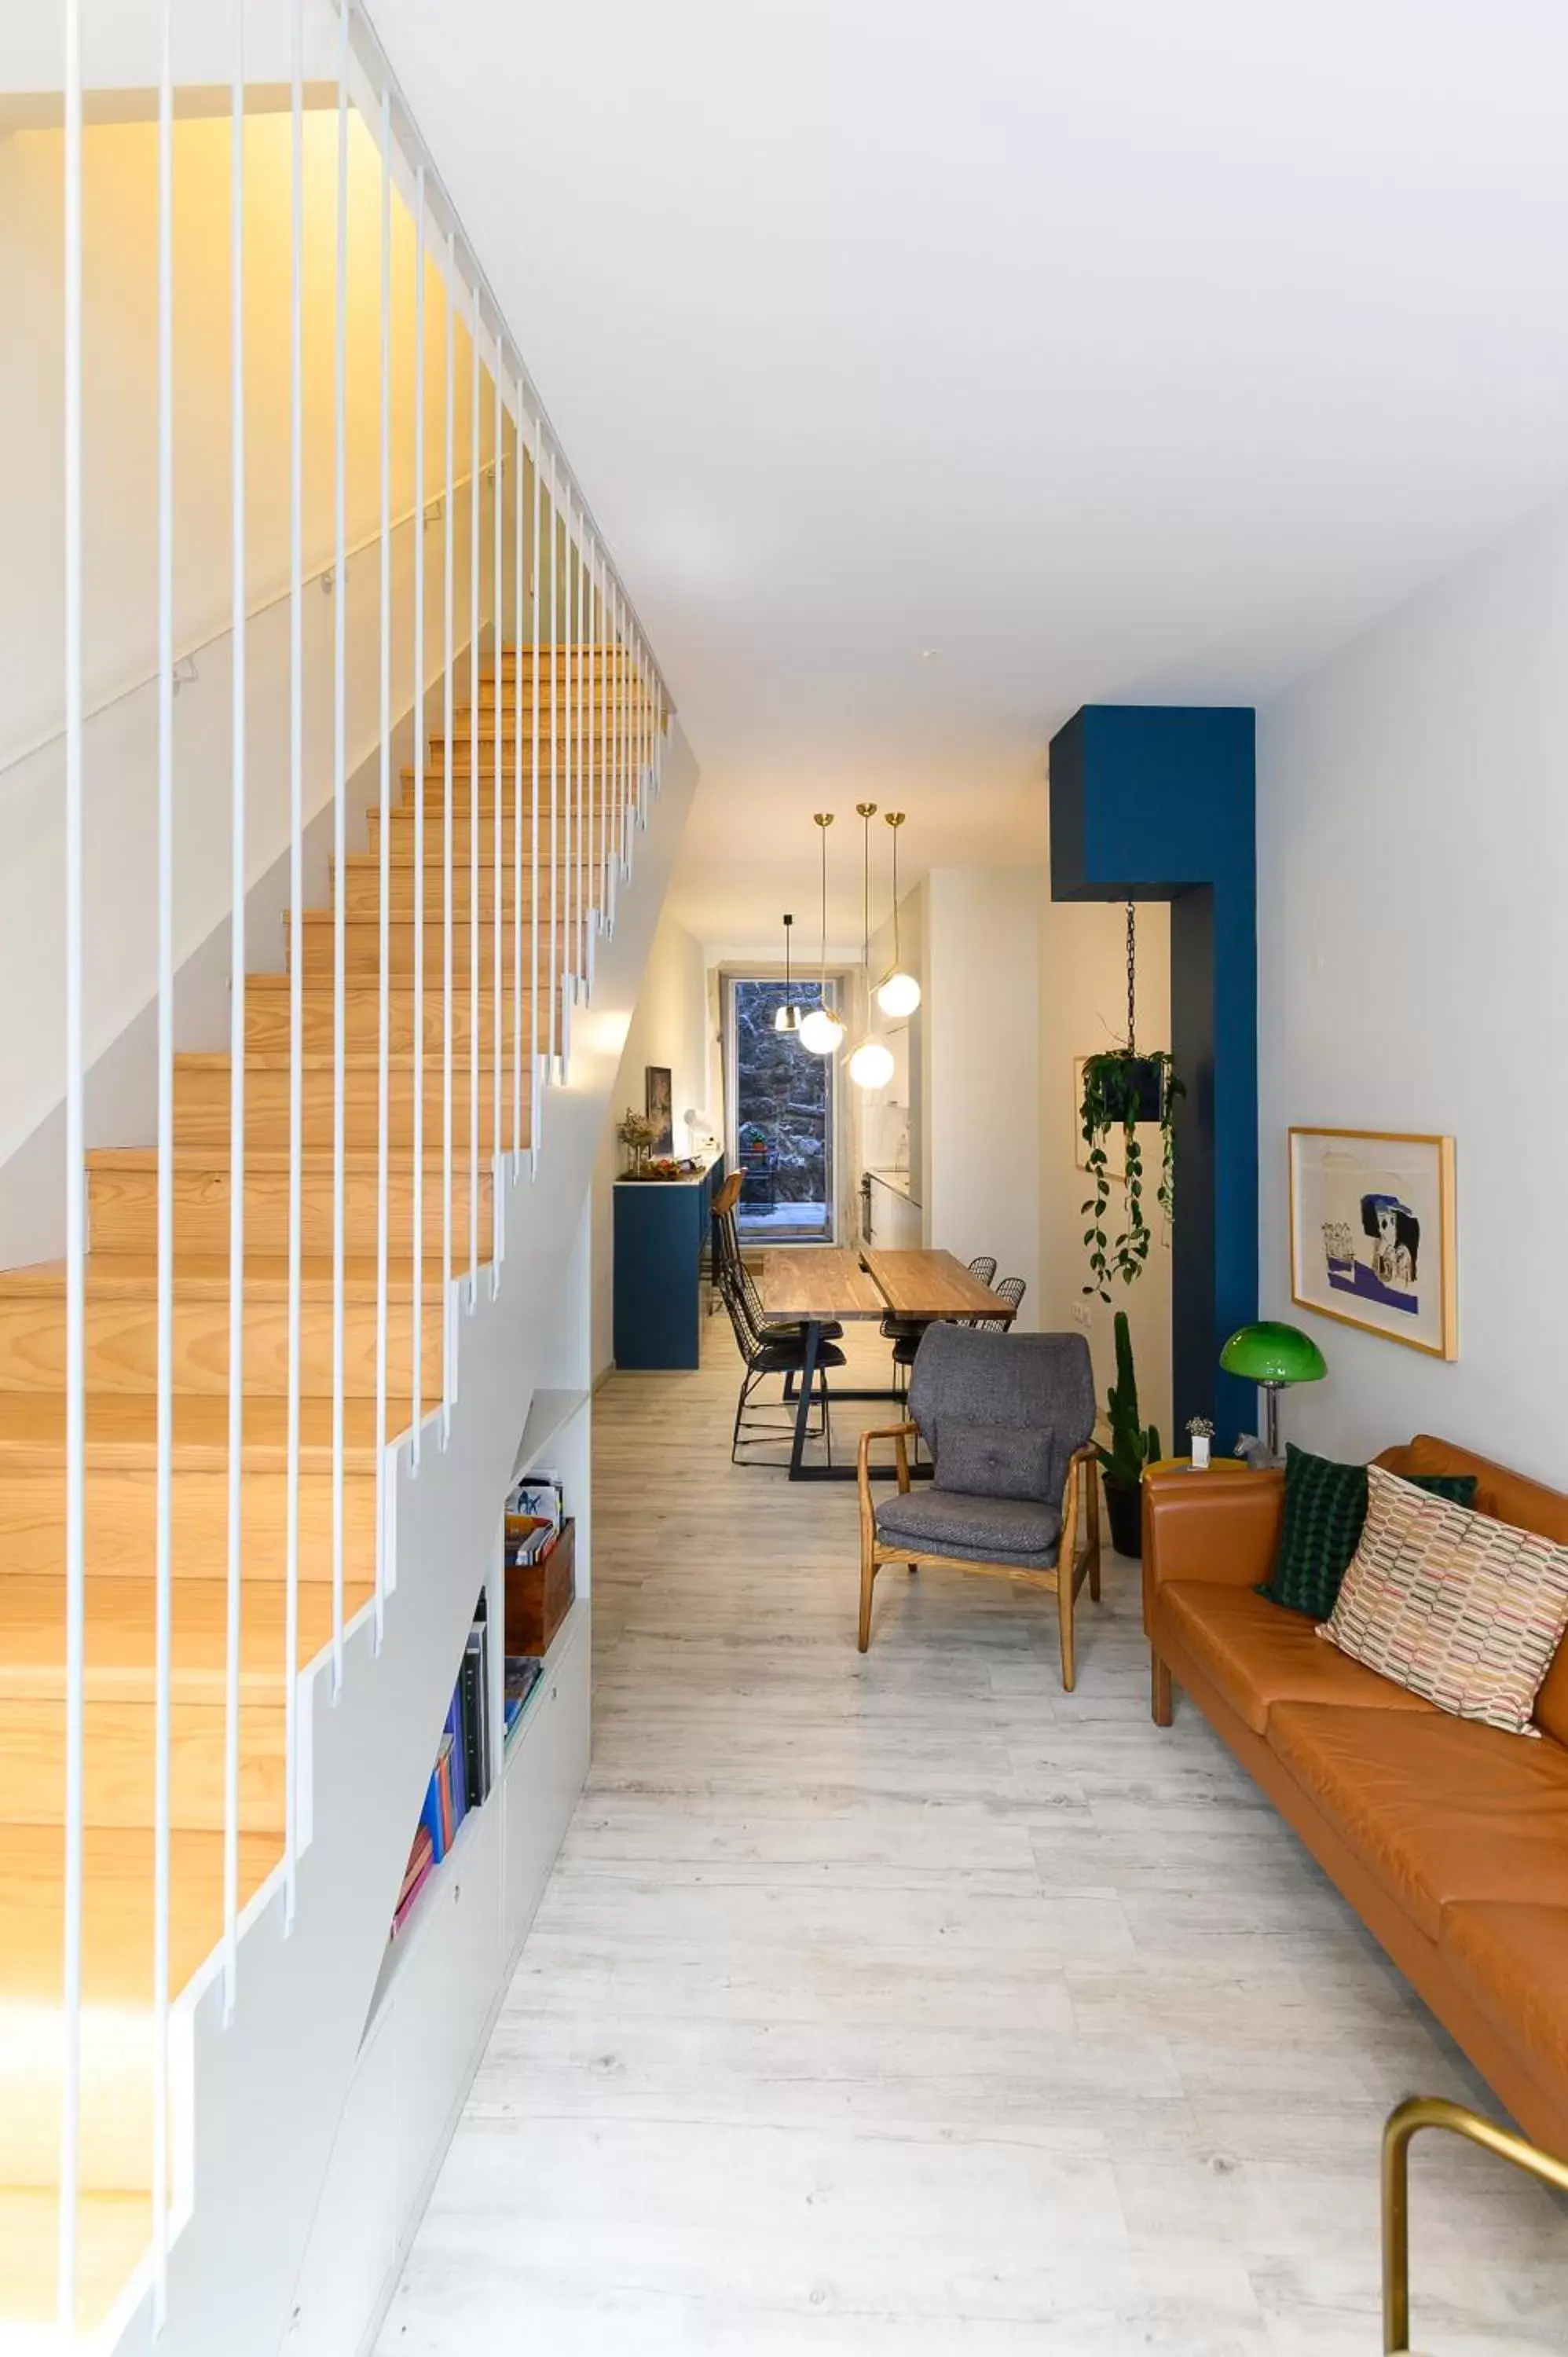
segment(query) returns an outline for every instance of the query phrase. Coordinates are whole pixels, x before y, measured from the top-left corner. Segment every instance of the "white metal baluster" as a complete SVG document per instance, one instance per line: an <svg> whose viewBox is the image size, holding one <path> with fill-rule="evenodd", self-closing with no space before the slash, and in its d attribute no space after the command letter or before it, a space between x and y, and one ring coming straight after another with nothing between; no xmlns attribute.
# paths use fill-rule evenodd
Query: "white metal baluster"
<svg viewBox="0 0 1568 2357"><path fill-rule="evenodd" d="M377 1469L374 1614L374 1648L379 1653L384 1635L387 1523L384 1467L388 1380L390 1212L391 665L392 661L391 502L392 343L392 122L390 91L382 91L381 112L381 465L379 774L379 910L376 1393L374 1442ZM424 522L416 502L413 528L417 546L423 542ZM414 695L416 709L422 683L421 667L414 664ZM423 899L424 875L415 867L415 898Z"/></svg>
<svg viewBox="0 0 1568 2357"><path fill-rule="evenodd" d="M242 1567L243 1328L245 1226L246 940L247 848L246 807L246 535L244 361L244 0L235 0L235 59L231 96L231 1067L229 1350L224 1814L224 2017L231 2020L236 1996L239 1896L239 1760Z"/></svg>
<svg viewBox="0 0 1568 2357"><path fill-rule="evenodd" d="M602 920L607 931L614 930L615 899L611 857L613 776L611 759L611 670L609 615L609 570L607 552L602 552L598 600L598 622L596 635L600 646L600 768L603 802L600 839Z"/></svg>
<svg viewBox="0 0 1568 2357"><path fill-rule="evenodd" d="M533 916L532 953L530 1135L531 1171L537 1174L542 1123L542 1092L540 1070L540 953L542 923L540 896L541 773L540 753L541 683L542 519L543 498L542 424L537 414L534 419L532 458L532 573L530 594L532 691L531 722L532 807L531 835L531 878ZM552 868L550 888L552 941L554 922L554 876Z"/></svg>
<svg viewBox="0 0 1568 2357"><path fill-rule="evenodd" d="M593 782L591 737L584 723L589 706L585 684L592 655L585 638L587 537L583 514L579 508L579 541L576 554L575 581L576 646L575 722L577 814L575 832L578 996L585 995L590 970L589 917L591 819Z"/></svg>
<svg viewBox="0 0 1568 2357"><path fill-rule="evenodd" d="M157 1207L156 1592L155 1593L155 1837L153 1875L152 2301L156 2333L167 2315L171 1821L174 1254L173 0L161 0L161 58L157 120Z"/></svg>
<svg viewBox="0 0 1568 2357"><path fill-rule="evenodd" d="M479 919L478 896L482 762L480 753L479 637L482 477L480 460L481 305L477 285L473 294L471 341L469 675L470 692L469 751L469 796L471 814L469 856L469 1307L477 1304L479 1157L480 1056L479 1051Z"/></svg>
<svg viewBox="0 0 1568 2357"><path fill-rule="evenodd" d="M301 1288L302 1275L304 890L303 849L303 471L304 0L292 0L291 78L292 152L290 386L290 702L289 743L290 905L290 1073L285 1605L285 1930L293 1931L297 1892L298 1773L297 1683L301 1412Z"/></svg>
<svg viewBox="0 0 1568 2357"><path fill-rule="evenodd" d="M348 888L346 823L346 464L349 0L338 0L335 398L333 828L334 854L333 1310L332 1474L332 1696L340 1693L343 1675L344 1542L346 1066L346 935Z"/></svg>
<svg viewBox="0 0 1568 2357"><path fill-rule="evenodd" d="M447 240L445 437L446 487L444 519L444 723L443 1117L443 1440L449 1438L453 1382L454 1348L452 1295L453 1247L453 786L454 488L455 350L457 314L455 236L449 231Z"/></svg>
<svg viewBox="0 0 1568 2357"><path fill-rule="evenodd" d="M626 879L628 869L628 842L626 800L626 771L627 698L624 654L624 604L618 587L615 620L617 721L616 726L616 813L617 842L622 881Z"/></svg>
<svg viewBox="0 0 1568 2357"><path fill-rule="evenodd" d="M560 708L564 734L563 779L565 898L563 939L562 1045L564 1074L569 1071L572 1010L576 993L576 942L577 852L575 839L575 740L573 723L575 673L573 573L572 490L567 485L563 520L563 564L565 575L563 605L563 673ZM568 973L573 983L569 992L564 985Z"/></svg>
<svg viewBox="0 0 1568 2357"><path fill-rule="evenodd" d="M560 738L558 716L559 614L558 557L560 531L556 454L553 445L551 452L550 649L551 782L552 795L550 839L552 877L550 1042L557 1077L561 1075L564 1049L564 996L563 962L564 947L564 910L561 906L564 875L561 858L559 806Z"/></svg>
<svg viewBox="0 0 1568 2357"><path fill-rule="evenodd" d="M620 665L622 702L621 791L623 845L628 878L634 852L634 797L635 755L633 673L631 662L629 615L623 597L621 621Z"/></svg>
<svg viewBox="0 0 1568 2357"><path fill-rule="evenodd" d="M414 862L412 1071L413 1203L411 1233L413 1413L411 1467L416 1474L420 1462L423 1411L424 1112L424 923L426 900L424 797L426 657L425 641L425 436L426 252L425 167L419 164L415 179L414 344L414 586L413 692L413 714ZM385 1432L377 1432L378 1451L384 1449Z"/></svg>
<svg viewBox="0 0 1568 2357"><path fill-rule="evenodd" d="M504 446L503 442L502 333L498 312L493 373L494 408L492 499L493 583L492 647L494 651L495 708L494 813L492 852L492 1048L493 1121L489 1157L493 1172L491 1292L493 1298L499 1281L499 1240L495 1233L504 1196L501 1165L503 1130L502 1113L502 1041L504 1006L502 992L502 856L504 730L507 710L503 629Z"/></svg>
<svg viewBox="0 0 1568 2357"><path fill-rule="evenodd" d="M84 1162L82 633L82 110L80 0L64 0L64 142L63 533L64 546L66 1148L66 1573L62 2029L63 2034L57 2308L64 2330L74 2329L81 2110L81 2045L84 1788L85 1576L85 1174Z"/></svg>
<svg viewBox="0 0 1568 2357"><path fill-rule="evenodd" d="M522 707L523 662L525 475L522 417L522 384L521 374L516 382L513 515L514 528L514 640L513 671L514 752L513 903L513 1081L511 1169L514 1180L521 1173L521 1141L522 974ZM537 933L537 899L531 904L532 931Z"/></svg>

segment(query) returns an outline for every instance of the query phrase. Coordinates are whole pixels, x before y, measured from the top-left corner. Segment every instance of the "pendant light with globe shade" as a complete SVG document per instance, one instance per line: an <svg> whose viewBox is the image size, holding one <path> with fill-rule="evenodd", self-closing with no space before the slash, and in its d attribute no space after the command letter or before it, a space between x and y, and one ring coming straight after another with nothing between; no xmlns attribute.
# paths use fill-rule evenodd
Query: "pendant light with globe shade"
<svg viewBox="0 0 1568 2357"><path fill-rule="evenodd" d="M801 1017L796 1036L800 1046L815 1055L829 1056L836 1052L847 1035L847 1027L826 1001L825 942L826 939L826 831L833 822L833 813L816 813L813 819L821 833L822 858L822 921L820 978L820 1003L809 1008Z"/></svg>
<svg viewBox="0 0 1568 2357"><path fill-rule="evenodd" d="M897 831L906 822L906 813L889 812L885 813L886 826L892 831L892 877L894 943L892 966L875 989L875 1000L883 1014L892 1021L906 1018L916 1012L921 1002L921 986L917 977L903 968L900 955L897 869Z"/></svg>
<svg viewBox="0 0 1568 2357"><path fill-rule="evenodd" d="M791 931L794 917L786 912L783 917L786 960L786 993L784 1002L774 1011L773 1027L777 1034L798 1033L800 1024L800 1010L793 1000L791 962Z"/></svg>
<svg viewBox="0 0 1568 2357"><path fill-rule="evenodd" d="M885 1042L868 1034L859 1042L849 1059L848 1069L851 1081L863 1090L885 1087L895 1071L895 1057ZM868 1010L871 996L869 982L869 831L871 819L876 814L876 805L865 802L855 806L863 821L863 971Z"/></svg>

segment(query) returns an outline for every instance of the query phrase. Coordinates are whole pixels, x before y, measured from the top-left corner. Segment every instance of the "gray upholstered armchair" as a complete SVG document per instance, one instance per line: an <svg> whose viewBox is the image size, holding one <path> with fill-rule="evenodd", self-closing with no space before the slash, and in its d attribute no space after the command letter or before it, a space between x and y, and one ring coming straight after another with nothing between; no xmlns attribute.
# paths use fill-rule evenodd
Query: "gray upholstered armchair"
<svg viewBox="0 0 1568 2357"><path fill-rule="evenodd" d="M897 1561L996 1575L1058 1594L1064 1688L1075 1684L1074 1609L1085 1579L1094 1598L1100 1594L1099 1499L1092 1435L1095 1404L1089 1347L1082 1334L1018 1335L938 1324L929 1329L918 1348L909 1397L911 1422L862 1434L858 1459L861 1540L859 1649L868 1650L875 1580L882 1564ZM895 1443L897 1491L874 1501L870 1468L871 1448L880 1439ZM909 1479L908 1442L918 1432L936 1465L933 1480L916 1489Z"/></svg>

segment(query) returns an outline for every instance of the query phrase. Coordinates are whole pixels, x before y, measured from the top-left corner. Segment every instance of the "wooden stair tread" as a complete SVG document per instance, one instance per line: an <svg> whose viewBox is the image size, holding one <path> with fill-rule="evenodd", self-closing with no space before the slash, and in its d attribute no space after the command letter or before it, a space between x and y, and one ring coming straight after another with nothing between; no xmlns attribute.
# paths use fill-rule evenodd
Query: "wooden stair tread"
<svg viewBox="0 0 1568 2357"><path fill-rule="evenodd" d="M149 2194L84 2190L80 2193L76 2230L78 2330L89 2332L102 2324L149 2245L152 2225ZM4 2285L4 2319L6 2324L44 2326L55 2318L59 2222L59 2196L49 2188L0 2188L0 2284Z"/></svg>
<svg viewBox="0 0 1568 2357"><path fill-rule="evenodd" d="M91 1577L86 1582L86 1699L151 1704L155 1700L156 1579ZM0 1573L0 1698L60 1699L64 1692L63 1582L42 1575ZM171 1579L171 1684L175 1701L223 1704L227 1663L227 1587L222 1577ZM248 1699L282 1705L286 1598L282 1581L243 1582L240 1687ZM332 1629L332 1593L328 1581L299 1582L296 1664L302 1669L328 1645ZM346 1622L373 1593L371 1582L344 1576Z"/></svg>
<svg viewBox="0 0 1568 2357"><path fill-rule="evenodd" d="M182 1051L176 1056L177 1071L198 1072L231 1070L231 1056L226 1051ZM246 1070L258 1072L289 1071L292 1060L286 1052L252 1047L246 1053ZM333 1074L338 1065L332 1052L305 1049L299 1060L301 1072ZM380 1056L349 1051L342 1059L345 1074L379 1074ZM415 1059L413 1049L392 1049L389 1054L389 1068L394 1076L412 1075ZM419 1060L427 1074L433 1059L427 1049ZM454 1049L461 1042L459 1028L455 1019L453 1034ZM510 997L510 991L503 981L503 996Z"/></svg>
<svg viewBox="0 0 1568 2357"><path fill-rule="evenodd" d="M86 1455L89 1470L140 1469L156 1459L156 1401L154 1394L89 1394L86 1404ZM63 1390L0 1394L0 1472L24 1466L63 1472L65 1458L65 1395ZM175 1469L222 1470L228 1463L228 1402L218 1396L177 1393L173 1402ZM281 1398L252 1394L243 1403L242 1471L255 1473L286 1470L287 1402ZM302 1472L330 1471L332 1464L333 1402L306 1394L300 1402L300 1458ZM377 1463L374 1402L350 1395L343 1401L346 1472L374 1474ZM389 1403L389 1437L406 1427L407 1402Z"/></svg>
<svg viewBox="0 0 1568 2357"><path fill-rule="evenodd" d="M88 1298L140 1297L157 1287L159 1265L155 1253L90 1254L85 1264ZM175 1291L183 1298L227 1301L231 1286L228 1254L177 1252L174 1268ZM63 1296L66 1263L48 1261L0 1271L0 1300L54 1297ZM249 1304L289 1298L290 1271L286 1254L247 1255L244 1264L244 1297ZM335 1293L334 1262L329 1254L302 1257L299 1295L305 1301L331 1303ZM378 1264L374 1255L345 1254L344 1297L358 1303L376 1299L379 1281ZM405 1256L388 1274L388 1299L403 1304L413 1300L413 1282ZM441 1256L425 1254L424 1296L427 1302L444 1276Z"/></svg>
<svg viewBox="0 0 1568 2357"><path fill-rule="evenodd" d="M287 998L292 979L287 974L260 973L247 976L246 999L274 996ZM350 968L346 976L347 991L374 997L380 993L379 975ZM413 976L393 970L389 978L390 996L413 998L414 991ZM305 996L308 1000L314 992L323 999L330 1002L332 976L305 977ZM467 972L454 975L453 1005L466 1005L468 996ZM425 977L423 995L426 1000L440 994L439 977ZM209 1060L228 1060L220 1051L181 1051L182 1058L207 1053ZM532 997L529 974L525 965L523 999ZM412 1049L392 1050L394 1057L412 1058ZM547 978L542 978L542 995L547 995L551 986ZM481 988L481 1001L488 1007L490 993ZM412 917L392 921L412 924ZM379 922L379 919L356 920ZM510 1000L510 990L502 993Z"/></svg>
<svg viewBox="0 0 1568 2357"><path fill-rule="evenodd" d="M86 1157L90 1168L156 1174L160 1162L156 1147L90 1148ZM227 1173L232 1159L224 1146L176 1146L171 1163L176 1171ZM247 1145L242 1162L247 1172L286 1173L291 1166L288 1149ZM342 1159L347 1169L357 1175L380 1173L380 1149L347 1146ZM333 1168L333 1147L305 1142L301 1158L307 1168ZM393 1146L389 1159L391 1168L401 1175L411 1168L409 1149ZM426 1173L442 1174L444 1164L439 1145L433 1153L427 1148L422 1159ZM510 1060L503 1059L503 1080L510 1088ZM460 1143L466 1157L467 1135ZM457 1144L455 1140L454 1159L457 1158ZM252 1057L252 1062L267 1059Z"/></svg>
<svg viewBox="0 0 1568 2357"><path fill-rule="evenodd" d="M151 1828L88 1826L83 1831L83 1997L90 2004L151 2002L154 1835ZM35 1997L59 2002L63 1959L63 1830L59 1825L0 1824L0 1873L6 1894L6 1937L0 1944L0 2002ZM186 1986L221 1938L223 1921L223 1835L219 1833L177 1829L171 1835L170 1979L175 1994ZM282 1854L274 1834L241 1833L238 1844L238 1900L242 1909L261 1887Z"/></svg>

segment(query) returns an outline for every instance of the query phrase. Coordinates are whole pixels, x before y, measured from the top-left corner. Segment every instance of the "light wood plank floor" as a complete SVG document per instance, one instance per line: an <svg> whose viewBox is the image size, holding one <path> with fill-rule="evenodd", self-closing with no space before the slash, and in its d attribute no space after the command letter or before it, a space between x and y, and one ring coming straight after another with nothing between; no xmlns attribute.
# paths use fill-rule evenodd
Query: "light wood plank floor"
<svg viewBox="0 0 1568 2357"><path fill-rule="evenodd" d="M1082 1607L1079 1691L1060 1692L1052 1600L938 1573L882 1575L870 1655L856 1654L854 1492L727 1464L736 1363L718 1319L696 1376L615 1376L599 1395L596 1432L596 1738L593 1772L377 2348L381 2357L467 2357L543 2349L581 2356L995 2357L1157 2351L1187 2357L1369 2357L1377 2349L1377 2138L1387 2108L1412 2090L1490 2099L1255 1788L1189 1708L1165 1735L1149 1725L1136 1566L1109 1556L1104 1605ZM1427 2144L1414 2164L1418 2347L1448 2357L1562 2348L1568 2312L1568 2212L1472 2154Z"/></svg>

